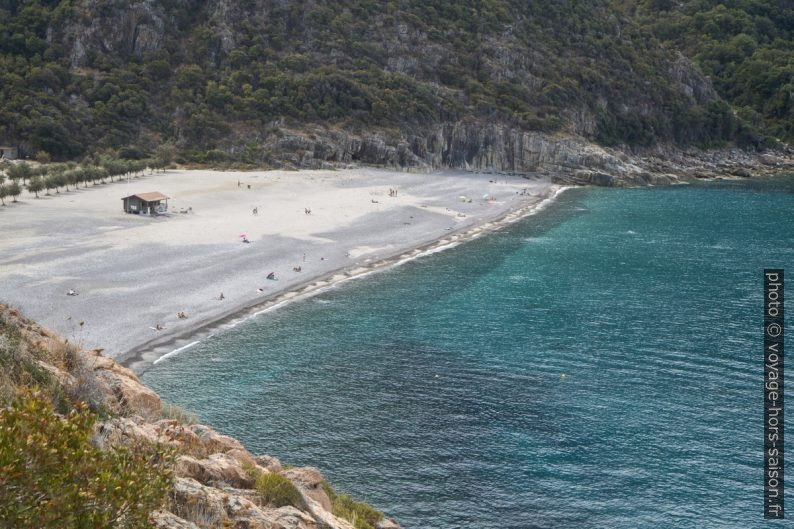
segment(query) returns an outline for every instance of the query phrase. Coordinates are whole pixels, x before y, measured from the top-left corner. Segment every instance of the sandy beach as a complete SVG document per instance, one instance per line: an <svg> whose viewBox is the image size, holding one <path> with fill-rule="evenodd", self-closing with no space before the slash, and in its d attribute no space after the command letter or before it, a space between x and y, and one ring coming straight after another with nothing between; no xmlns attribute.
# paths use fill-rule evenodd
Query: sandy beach
<svg viewBox="0 0 794 529"><path fill-rule="evenodd" d="M363 168L335 171L290 171L226 172L199 170L174 170L35 199L26 195L19 203L0 209L0 300L22 309L30 317L69 339L94 347L140 371L166 353L191 343L197 336L244 317L372 271L469 238L527 214L560 189L543 179L462 172L408 173ZM169 197L167 215L152 217L123 213L121 197L158 190ZM266 279L272 271L276 280ZM66 295L71 288L77 295Z"/></svg>

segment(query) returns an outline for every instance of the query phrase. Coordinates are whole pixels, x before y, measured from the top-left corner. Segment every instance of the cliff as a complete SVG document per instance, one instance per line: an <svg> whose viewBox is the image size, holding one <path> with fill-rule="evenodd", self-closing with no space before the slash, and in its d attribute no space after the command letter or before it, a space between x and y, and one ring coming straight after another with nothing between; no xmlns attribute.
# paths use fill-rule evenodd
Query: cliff
<svg viewBox="0 0 794 529"><path fill-rule="evenodd" d="M148 518L152 526L160 529L235 528L258 529L327 529L399 528L398 524L369 507L342 496L347 508L340 513L337 503L339 498L315 467L286 468L274 457L250 454L239 441L218 433L208 426L192 423L189 415L162 403L158 395L143 385L131 371L102 356L100 350L86 351L79 349L25 318L16 310L0 305L0 363L4 367L0 377L0 400L3 408L26 386L36 384L47 396L69 408L79 402L87 402L92 409L99 410L99 419L94 426L91 443L104 451L156 447L172 459L172 484L167 495ZM265 494L261 482L278 478L292 498L287 502L275 502ZM349 514L357 509L367 514L362 519ZM50 491L42 490L43 506ZM12 454L12 457L33 457L28 454Z"/></svg>
<svg viewBox="0 0 794 529"><path fill-rule="evenodd" d="M707 77L685 56L662 43L631 16L610 2L489 0L460 2L278 1L112 0L44 1L0 2L0 95L7 103L0 115L0 140L20 145L22 152L62 159L115 150L127 157L144 157L164 142L176 146L181 161L215 164L237 162L260 166L301 167L350 162L408 167L425 166L530 171L572 166L598 172L614 164L600 149L611 148L628 153L664 146L685 151L692 146L761 145L761 137L720 97Z"/></svg>
<svg viewBox="0 0 794 529"><path fill-rule="evenodd" d="M579 185L621 186L666 184L700 178L745 177L794 171L794 158L790 150L772 151L762 154L727 148L707 150L660 144L655 147L634 152L599 145L577 135L561 133L528 132L501 125L473 120L438 126L422 135L416 131L406 136L396 136L388 130L372 129L359 134L342 130L330 130L325 127L306 127L283 130L279 137L262 142L270 157L286 167L315 169L360 164L424 170L452 167L481 172L502 172L549 176L555 183Z"/></svg>

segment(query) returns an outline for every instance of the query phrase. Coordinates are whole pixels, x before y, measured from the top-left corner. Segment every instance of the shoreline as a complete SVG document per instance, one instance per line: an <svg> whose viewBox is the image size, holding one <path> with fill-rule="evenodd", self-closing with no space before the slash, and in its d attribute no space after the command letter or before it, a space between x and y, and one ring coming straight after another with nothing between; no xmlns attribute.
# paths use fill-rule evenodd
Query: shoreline
<svg viewBox="0 0 794 529"><path fill-rule="evenodd" d="M459 228L431 241L376 258L373 262L362 264L358 263L341 267L308 279L300 283L275 292L265 299L253 303L236 306L218 317L199 322L194 326L181 332L160 338L156 337L118 355L115 359L120 365L131 369L137 374L141 374L161 361L174 356L225 330L233 328L250 319L297 301L305 300L352 280L392 269L419 258L441 252L498 230L541 211L554 202L561 193L577 186L563 185L553 185L546 195L537 197L537 201L510 209L490 219L485 219L476 225Z"/></svg>
<svg viewBox="0 0 794 529"><path fill-rule="evenodd" d="M496 175L449 171L406 173L374 168L344 170L236 172L175 170L48 197L24 199L15 207L2 210L5 232L0 239L0 282L4 285L3 302L20 309L50 329L89 350L102 349L104 355L141 372L164 355L270 307L417 256L466 239L530 213L563 186L540 176ZM168 213L154 217L126 214L121 207L121 197L155 190L169 197Z"/></svg>

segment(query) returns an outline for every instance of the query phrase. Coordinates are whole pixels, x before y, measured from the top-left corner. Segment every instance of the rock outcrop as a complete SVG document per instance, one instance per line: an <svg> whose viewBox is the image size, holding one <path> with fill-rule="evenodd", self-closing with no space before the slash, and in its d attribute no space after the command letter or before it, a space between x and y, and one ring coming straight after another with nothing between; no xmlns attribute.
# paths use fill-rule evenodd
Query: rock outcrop
<svg viewBox="0 0 794 529"><path fill-rule="evenodd" d="M163 446L174 455L174 484L166 507L151 514L150 521L157 529L212 529L229 527L243 529L354 529L350 522L334 515L332 502L325 491L323 477L318 469L311 467L284 469L279 460L271 456L251 454L239 441L202 424L185 424L176 419L163 417L169 407L162 407L159 396L141 383L131 371L102 356L100 350L83 351L23 317L18 311L0 305L0 321L19 329L25 342L43 356L34 362L53 377L67 394L81 400L88 399L110 411L111 416L95 424L93 443L100 449L107 450L119 447ZM294 486L298 500L295 505L271 506L255 487L256 475L279 474ZM385 518L379 523L382 528L400 528L393 520Z"/></svg>
<svg viewBox="0 0 794 529"><path fill-rule="evenodd" d="M363 164L415 170L426 170L444 168L461 168L473 171L508 172L545 175L562 184L611 186L662 185L690 179L756 175L780 172L794 168L794 160L788 152L780 152L757 155L734 149L708 151L659 146L645 151L631 152L599 146L577 135L519 131L499 124L466 121L447 124L405 137L386 131L371 130L360 135L344 131L317 127L285 131L277 136L261 139L273 162L291 168L322 168L355 164ZM690 80L697 89L706 89Z"/></svg>

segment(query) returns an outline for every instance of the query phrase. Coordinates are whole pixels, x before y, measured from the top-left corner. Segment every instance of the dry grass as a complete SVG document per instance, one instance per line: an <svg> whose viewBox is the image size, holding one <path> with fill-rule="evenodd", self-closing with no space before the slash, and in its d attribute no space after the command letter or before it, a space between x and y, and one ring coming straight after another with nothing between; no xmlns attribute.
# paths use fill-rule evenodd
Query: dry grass
<svg viewBox="0 0 794 529"><path fill-rule="evenodd" d="M0 403L7 403L23 388L37 388L48 397L58 411L65 412L71 409L73 403L84 402L95 412L106 413L105 401L108 390L95 374L89 358L83 354L79 344L64 341L52 335L23 316L16 310L0 304ZM66 375L73 377L74 383L65 383Z"/></svg>
<svg viewBox="0 0 794 529"><path fill-rule="evenodd" d="M347 520L357 529L374 529L378 523L385 518L384 514L365 502L356 501L349 495L336 493L327 481L322 481L322 487L331 500L332 504L332 513L338 517Z"/></svg>
<svg viewBox="0 0 794 529"><path fill-rule="evenodd" d="M222 529L221 523L222 519L221 515L206 504L191 498L186 498L181 500L172 494L169 501L168 510L177 516L195 524L202 529Z"/></svg>
<svg viewBox="0 0 794 529"><path fill-rule="evenodd" d="M14 311L0 306L0 404L8 404L19 394L20 389L36 387L50 398L55 407L60 411L66 411L69 407L66 397L60 384L50 372L40 366L38 361L46 361L46 352L32 344L23 331L24 326L29 323Z"/></svg>
<svg viewBox="0 0 794 529"><path fill-rule="evenodd" d="M160 413L162 419L177 420L181 425L188 426L198 423L198 415L177 405L162 401Z"/></svg>

